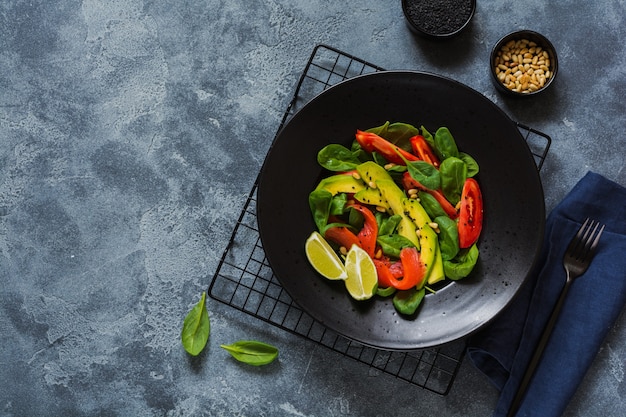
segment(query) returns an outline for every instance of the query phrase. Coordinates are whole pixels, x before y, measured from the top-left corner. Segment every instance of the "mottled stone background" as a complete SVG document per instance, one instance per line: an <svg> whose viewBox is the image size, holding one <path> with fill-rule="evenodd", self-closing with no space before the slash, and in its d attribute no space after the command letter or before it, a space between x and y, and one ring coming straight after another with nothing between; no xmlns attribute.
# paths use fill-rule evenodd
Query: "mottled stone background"
<svg viewBox="0 0 626 417"><path fill-rule="evenodd" d="M480 1L471 28L455 40L439 44L414 37L405 24L399 1L257 0L83 0L4 0L0 6L0 416L415 416L488 416L498 393L465 361L449 396L442 397L377 372L335 353L209 300L212 333L207 351L193 360L183 351L179 339L183 317L209 283L309 55L316 44L323 42L389 69L416 69L439 73L464 82L503 107L512 118L549 134L554 141L541 174L549 211L590 168L625 185L624 146L626 80L625 9L623 0L529 2ZM558 48L562 68L553 92L529 101L508 100L496 93L488 78L487 62L491 46L505 33L525 27L545 33ZM624 372L626 328L623 317L612 332L567 416L619 416L626 407ZM262 339L280 348L280 360L267 367L250 369L233 361L218 345L244 338Z"/></svg>

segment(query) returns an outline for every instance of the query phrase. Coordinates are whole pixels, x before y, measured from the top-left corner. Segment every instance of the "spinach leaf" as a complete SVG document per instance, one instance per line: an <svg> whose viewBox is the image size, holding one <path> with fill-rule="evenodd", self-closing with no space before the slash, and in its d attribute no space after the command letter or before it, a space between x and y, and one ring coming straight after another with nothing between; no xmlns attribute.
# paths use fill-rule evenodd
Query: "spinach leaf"
<svg viewBox="0 0 626 417"><path fill-rule="evenodd" d="M401 215L397 214L384 218L381 212L380 218L378 234L383 235L392 234L396 229L402 218Z"/></svg>
<svg viewBox="0 0 626 417"><path fill-rule="evenodd" d="M411 147L409 139L414 136L419 134L419 130L413 126L409 124L405 123L391 123L387 129L386 136L382 136L390 142L406 150L410 151Z"/></svg>
<svg viewBox="0 0 626 417"><path fill-rule="evenodd" d="M402 165L394 165L385 170L395 179L400 179L403 173L407 171L407 167Z"/></svg>
<svg viewBox="0 0 626 417"><path fill-rule="evenodd" d="M414 247L415 245L408 239L400 235L396 234L388 234L384 235L379 235L377 238L377 243L380 245L383 252L385 254L392 257L399 258L401 250L405 247Z"/></svg>
<svg viewBox="0 0 626 417"><path fill-rule="evenodd" d="M197 356L202 351L206 345L210 334L210 321L206 307L206 292L203 292L200 300L190 311L185 318L181 334L181 339L184 349L193 356Z"/></svg>
<svg viewBox="0 0 626 417"><path fill-rule="evenodd" d="M415 135L419 134L419 130L410 124L398 122L391 123L387 122L380 126L368 129L367 131L374 133L392 143L407 151L411 150L411 147L409 139Z"/></svg>
<svg viewBox="0 0 626 417"><path fill-rule="evenodd" d="M266 365L274 361L277 357L279 352L277 348L271 345L262 342L250 340L242 340L229 345L219 345L224 349L230 353L236 360L250 365L257 366Z"/></svg>
<svg viewBox="0 0 626 417"><path fill-rule="evenodd" d="M354 140L351 146L351 150L353 153L361 163L368 161L373 160L373 159L372 155L368 152L364 150L358 142L358 141Z"/></svg>
<svg viewBox="0 0 626 417"><path fill-rule="evenodd" d="M314 220L319 232L323 234L327 224L330 212L331 204L333 197L331 192L321 189L313 191L309 194L309 204Z"/></svg>
<svg viewBox="0 0 626 417"><path fill-rule="evenodd" d="M430 148L434 150L436 148L434 138L432 134L422 125L420 129L421 129L421 131L422 135L428 144L429 144Z"/></svg>
<svg viewBox="0 0 626 417"><path fill-rule="evenodd" d="M425 295L425 288L421 288L420 290L414 289L402 291L398 291L393 298L393 304L396 310L400 313L406 315L413 315L421 303Z"/></svg>
<svg viewBox="0 0 626 417"><path fill-rule="evenodd" d="M468 154L463 152L459 152L459 159L461 159L467 166L468 171L467 173L467 177L472 177L479 173L479 166L475 159L471 156Z"/></svg>
<svg viewBox="0 0 626 417"><path fill-rule="evenodd" d="M405 160L407 169L411 177L428 189L433 190L440 188L441 182L441 175L439 170L429 163L422 161L409 161Z"/></svg>
<svg viewBox="0 0 626 417"><path fill-rule="evenodd" d="M358 230L348 223L335 222L333 223L328 223L324 229L319 233L323 236L326 236L326 231L332 227L344 227L354 233L358 233ZM327 242L332 246L335 244L332 242Z"/></svg>
<svg viewBox="0 0 626 417"><path fill-rule="evenodd" d="M443 263L445 276L453 280L459 280L469 275L473 269L479 257L479 251L477 245L473 244L470 248L460 250L456 257L451 260L444 260Z"/></svg>
<svg viewBox="0 0 626 417"><path fill-rule="evenodd" d="M445 214L441 216L435 217L433 221L438 224L439 231L438 236L438 240L443 260L451 260L459 253L459 240L457 223L446 215Z"/></svg>
<svg viewBox="0 0 626 417"><path fill-rule="evenodd" d="M370 132L375 134L384 138L386 136L388 127L389 127L390 123L389 121L386 121L383 125L367 129L367 132Z"/></svg>
<svg viewBox="0 0 626 417"><path fill-rule="evenodd" d="M394 287L390 286L385 288L381 287L378 287L376 293L378 296L386 298L392 295L396 292L396 289Z"/></svg>
<svg viewBox="0 0 626 417"><path fill-rule="evenodd" d="M353 228L357 230L361 230L363 226L364 222L364 218L362 214L358 210L354 209L349 209L348 218L348 224L350 224Z"/></svg>
<svg viewBox="0 0 626 417"><path fill-rule="evenodd" d="M359 159L359 152L355 152L339 144L330 144L321 149L318 153L317 158L318 163L323 167L331 171L349 171L355 169L361 162Z"/></svg>
<svg viewBox="0 0 626 417"><path fill-rule="evenodd" d="M431 219L441 216L445 216L446 213L440 204L434 196L429 193L425 191L420 190L418 193L420 203Z"/></svg>
<svg viewBox="0 0 626 417"><path fill-rule="evenodd" d="M381 155L377 152L375 151L371 153L372 159L375 162L379 165L382 166L384 166L388 163L386 159Z"/></svg>
<svg viewBox="0 0 626 417"><path fill-rule="evenodd" d="M434 143L435 145L434 150L441 162L447 158L452 157L458 157L459 153L456 143L451 133L447 127L440 127L436 132L434 138Z"/></svg>
<svg viewBox="0 0 626 417"><path fill-rule="evenodd" d="M461 195L464 184L467 177L467 166L461 159L454 157L449 157L442 162L439 168L441 179L441 188L442 192L446 198L452 205L456 205L460 200Z"/></svg>
<svg viewBox="0 0 626 417"><path fill-rule="evenodd" d="M339 193L331 198L329 214L338 216L344 214L346 203L347 205L348 198L346 193Z"/></svg>

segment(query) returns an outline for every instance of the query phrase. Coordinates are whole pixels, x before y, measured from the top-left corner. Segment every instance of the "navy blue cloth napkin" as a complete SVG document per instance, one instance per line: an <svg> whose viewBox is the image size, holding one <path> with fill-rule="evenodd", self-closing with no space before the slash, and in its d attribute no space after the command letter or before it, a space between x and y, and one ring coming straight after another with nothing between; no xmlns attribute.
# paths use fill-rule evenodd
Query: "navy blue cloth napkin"
<svg viewBox="0 0 626 417"><path fill-rule="evenodd" d="M471 337L468 343L468 356L477 368L485 374L501 392L493 417L505 417L542 332L565 282L565 273L562 260L567 246L587 216L606 225L595 256L586 273L572 283L561 313L519 410L516 416L556 417L561 416L600 348L605 337L626 303L626 188L590 171L579 181L562 202L557 205L547 218L544 243L539 261L519 293L499 316L483 330Z"/></svg>

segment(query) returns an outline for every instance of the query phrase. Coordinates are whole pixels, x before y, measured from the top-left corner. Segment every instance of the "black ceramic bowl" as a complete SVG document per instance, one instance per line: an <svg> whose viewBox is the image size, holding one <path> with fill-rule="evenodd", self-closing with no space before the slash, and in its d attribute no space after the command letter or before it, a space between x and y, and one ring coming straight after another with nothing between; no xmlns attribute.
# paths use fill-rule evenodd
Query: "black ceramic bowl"
<svg viewBox="0 0 626 417"><path fill-rule="evenodd" d="M545 218L544 200L540 177L531 152L517 125L499 108L482 94L458 82L432 74L408 71L382 71L352 78L329 88L306 104L282 128L272 145L261 170L256 204L258 225L263 249L273 272L293 301L319 323L339 334L368 346L389 350L423 349L444 344L468 336L493 319L512 299L532 269L542 244ZM317 152L331 142L350 147L357 130L382 125L386 121L399 121L434 130L442 126L449 127L460 150L473 156L481 168L477 177L482 191L485 214L479 244L480 256L471 276L459 281L451 281L434 293L426 295L418 313L409 317L400 317L389 299L378 297L363 302L352 300L343 283L323 279L309 264L304 249L306 240L316 227L308 201L309 194L328 173L317 163Z"/></svg>
<svg viewBox="0 0 626 417"><path fill-rule="evenodd" d="M530 30L521 30L509 34L500 39L493 47L490 58L490 72L492 81L499 91L509 96L522 97L532 96L546 91L556 78L558 71L558 62L556 50L553 45L545 36Z"/></svg>
<svg viewBox="0 0 626 417"><path fill-rule="evenodd" d="M430 39L448 39L460 33L470 22L474 14L476 7L476 0L402 0L402 7L407 23L413 32Z"/></svg>

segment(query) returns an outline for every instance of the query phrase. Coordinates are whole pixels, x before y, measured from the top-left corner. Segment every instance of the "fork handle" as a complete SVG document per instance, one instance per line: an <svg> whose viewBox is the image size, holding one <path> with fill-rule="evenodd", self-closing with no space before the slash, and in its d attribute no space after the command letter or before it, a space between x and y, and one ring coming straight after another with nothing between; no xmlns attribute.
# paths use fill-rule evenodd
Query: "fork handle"
<svg viewBox="0 0 626 417"><path fill-rule="evenodd" d="M541 359L542 355L550 337L555 324L558 318L570 287L572 281L568 272L566 282L560 293L558 300L553 309L549 319L544 328L539 341L536 347L532 357L527 367L519 387L506 417L514 417L520 406L536 369Z"/></svg>

